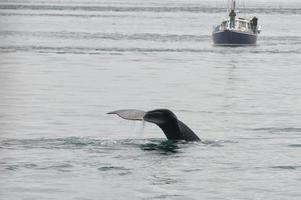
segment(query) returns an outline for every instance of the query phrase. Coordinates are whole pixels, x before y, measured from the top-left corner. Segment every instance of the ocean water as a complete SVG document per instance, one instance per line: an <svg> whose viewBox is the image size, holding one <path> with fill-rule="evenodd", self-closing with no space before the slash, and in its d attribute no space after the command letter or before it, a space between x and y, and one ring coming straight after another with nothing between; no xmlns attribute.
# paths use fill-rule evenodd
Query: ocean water
<svg viewBox="0 0 301 200"><path fill-rule="evenodd" d="M144 200L160 199L265 200L301 200L301 34L301 0L244 1L239 4L240 16L257 16L262 29L257 46L228 48L213 46L211 38L212 27L220 22L226 15L226 1L222 0L165 0L161 1L149 0L0 0L0 200L39 200L43 199L86 200L119 200L123 199ZM169 108L203 140L198 143L168 142L161 130L153 124L127 121L105 113L115 110L128 108L140 109L146 111L158 108Z"/></svg>

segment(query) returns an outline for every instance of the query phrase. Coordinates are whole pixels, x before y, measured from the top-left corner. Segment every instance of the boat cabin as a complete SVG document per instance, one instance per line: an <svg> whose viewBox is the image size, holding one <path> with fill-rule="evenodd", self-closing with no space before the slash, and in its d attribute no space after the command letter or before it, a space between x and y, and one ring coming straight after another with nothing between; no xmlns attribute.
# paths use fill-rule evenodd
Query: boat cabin
<svg viewBox="0 0 301 200"><path fill-rule="evenodd" d="M237 18L239 19L234 19L234 24L230 19L226 19L222 21L222 23L215 28L215 31L220 31L229 30L241 32L247 32L256 34L257 30L257 23L254 23L255 21L257 22L257 19L252 18L251 20L247 20L243 18Z"/></svg>

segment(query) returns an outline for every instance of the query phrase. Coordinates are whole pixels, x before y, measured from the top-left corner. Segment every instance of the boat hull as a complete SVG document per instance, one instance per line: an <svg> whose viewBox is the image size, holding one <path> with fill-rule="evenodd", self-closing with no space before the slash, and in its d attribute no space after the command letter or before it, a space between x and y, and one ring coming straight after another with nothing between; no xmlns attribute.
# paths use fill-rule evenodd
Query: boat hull
<svg viewBox="0 0 301 200"><path fill-rule="evenodd" d="M256 45L257 39L257 34L248 33L240 32L230 30L227 30L223 31L215 32L212 34L214 45L232 46L251 45Z"/></svg>

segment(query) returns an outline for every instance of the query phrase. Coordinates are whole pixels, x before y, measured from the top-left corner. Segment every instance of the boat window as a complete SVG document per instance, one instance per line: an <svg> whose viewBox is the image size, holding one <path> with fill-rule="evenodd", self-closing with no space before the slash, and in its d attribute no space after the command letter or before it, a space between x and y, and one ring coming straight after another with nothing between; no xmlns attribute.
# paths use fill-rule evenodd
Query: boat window
<svg viewBox="0 0 301 200"><path fill-rule="evenodd" d="M237 21L236 20L235 25L236 28L239 27L239 21Z"/></svg>
<svg viewBox="0 0 301 200"><path fill-rule="evenodd" d="M221 29L225 29L228 28L229 24L228 26L228 21L223 21L221 25Z"/></svg>
<svg viewBox="0 0 301 200"><path fill-rule="evenodd" d="M240 21L239 26L245 28L246 28L246 23L242 21Z"/></svg>

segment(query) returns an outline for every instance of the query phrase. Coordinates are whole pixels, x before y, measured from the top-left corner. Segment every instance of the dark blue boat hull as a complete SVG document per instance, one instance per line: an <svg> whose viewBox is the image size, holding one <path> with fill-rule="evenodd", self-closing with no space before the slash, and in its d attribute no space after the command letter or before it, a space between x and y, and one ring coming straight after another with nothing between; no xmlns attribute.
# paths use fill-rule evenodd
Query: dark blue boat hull
<svg viewBox="0 0 301 200"><path fill-rule="evenodd" d="M232 46L232 45L236 46L243 45L256 45L257 39L257 34L247 33L238 32L229 30L224 30L226 31L213 32L212 36L215 45L227 45Z"/></svg>

